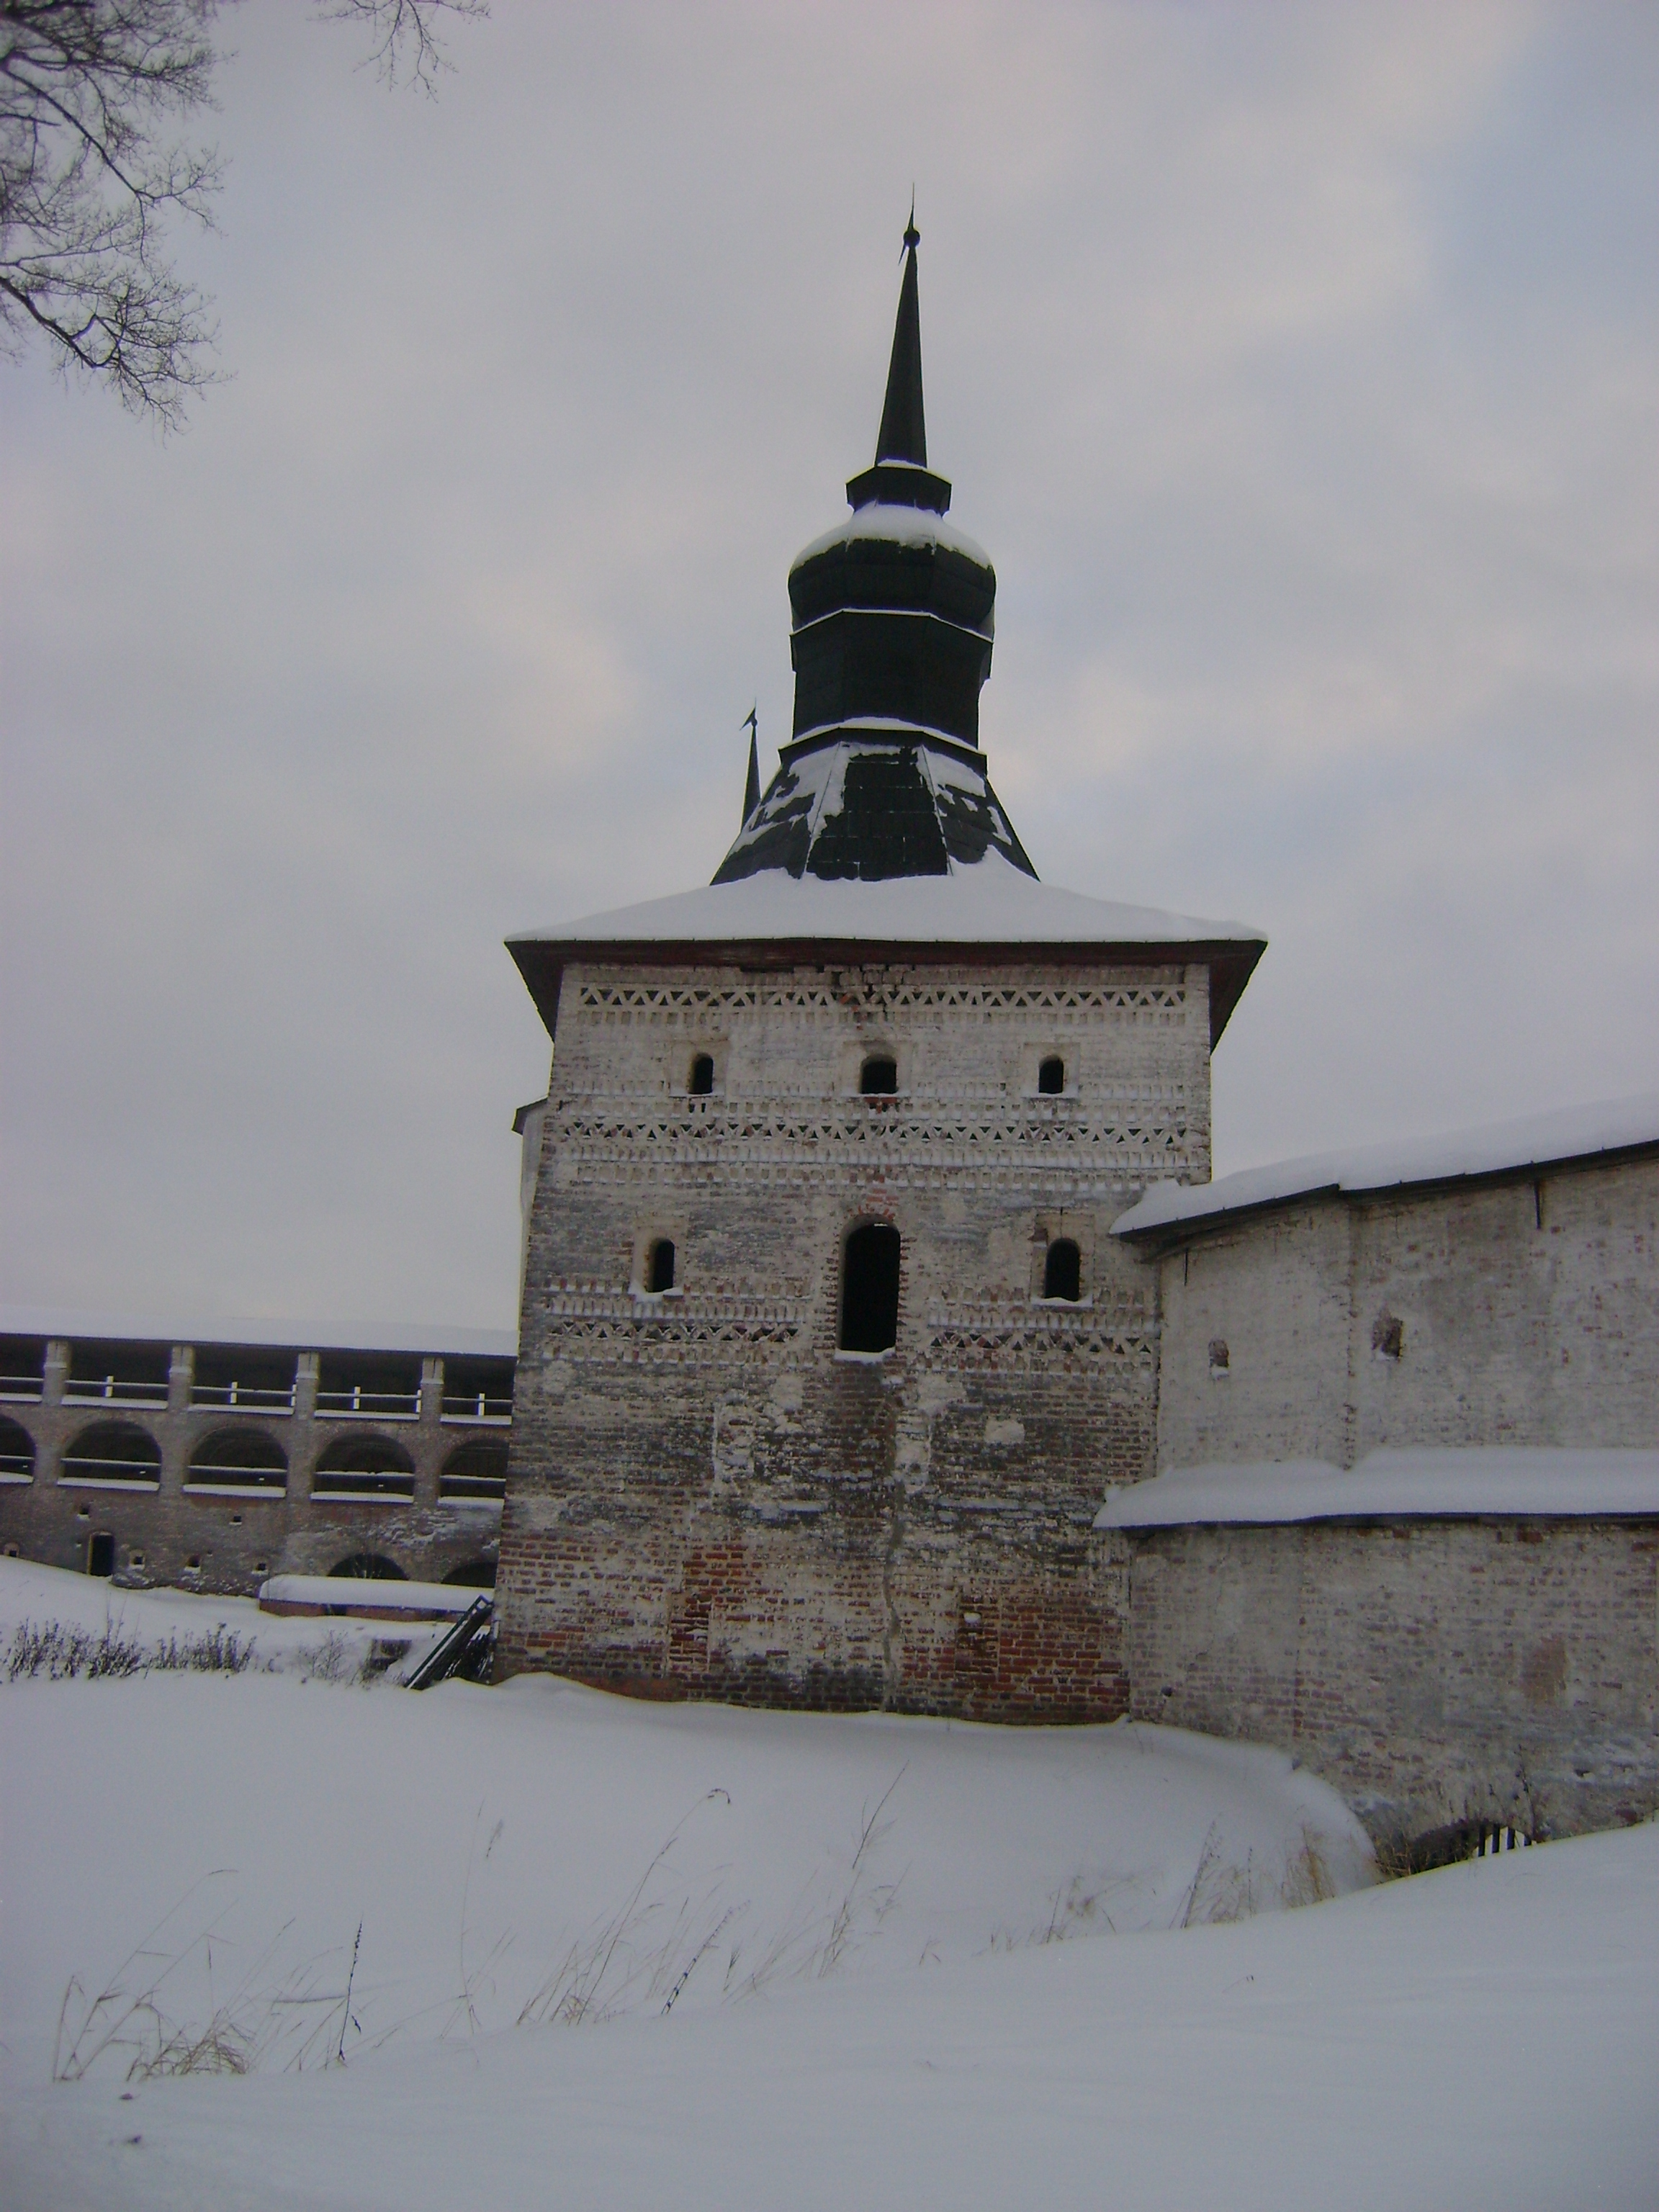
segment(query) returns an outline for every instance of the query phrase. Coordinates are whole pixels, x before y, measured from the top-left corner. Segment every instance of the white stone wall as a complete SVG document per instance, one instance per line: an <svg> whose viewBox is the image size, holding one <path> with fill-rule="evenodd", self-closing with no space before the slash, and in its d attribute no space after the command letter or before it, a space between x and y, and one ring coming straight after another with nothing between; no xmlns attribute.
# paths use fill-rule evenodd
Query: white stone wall
<svg viewBox="0 0 1659 2212"><path fill-rule="evenodd" d="M1328 1196L1237 1218L1158 1261L1161 1355L1158 1460L1160 1468L1309 1457L1346 1467L1376 1448L1440 1445L1653 1446L1659 1431L1659 1160L1640 1158L1551 1170L1532 1177L1373 1199ZM1220 1370L1211 1346L1225 1343L1229 1358Z"/></svg>

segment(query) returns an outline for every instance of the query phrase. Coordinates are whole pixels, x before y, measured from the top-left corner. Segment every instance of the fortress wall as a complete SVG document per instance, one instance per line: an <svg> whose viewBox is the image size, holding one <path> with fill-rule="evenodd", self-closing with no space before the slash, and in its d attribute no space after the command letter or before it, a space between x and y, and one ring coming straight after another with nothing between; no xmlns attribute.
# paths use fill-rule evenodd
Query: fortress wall
<svg viewBox="0 0 1659 2212"><path fill-rule="evenodd" d="M1659 1810L1659 1529L1652 1522L1461 1520L1183 1528L1139 1531L1131 1539L1133 1595L1127 1653L1135 1717L1275 1745L1300 1758L1349 1799L1379 1842L1398 1843L1471 1818L1511 1823L1536 1836L1563 1835L1632 1821Z"/></svg>
<svg viewBox="0 0 1659 2212"><path fill-rule="evenodd" d="M1380 1838L1407 1836L1466 1818L1509 1819L1547 1834L1635 1819L1659 1807L1659 1528L1652 1520L1421 1518L1358 1522L1178 1527L1133 1533L1127 1662L1138 1717L1276 1744L1303 1757L1355 1802ZM1659 1438L1659 1161L1638 1154L1475 1184L1293 1202L1231 1220L1157 1261L1161 1327L1159 1468L1218 1466L1311 1456L1346 1468L1376 1449L1511 1446L1655 1449ZM1210 1346L1220 1340L1231 1356L1218 1376Z"/></svg>
<svg viewBox="0 0 1659 2212"><path fill-rule="evenodd" d="M1051 1719L1109 1717L1123 1708L1121 1571L1090 1538L1102 1486L1150 1472L1156 1425L1152 1277L1106 1235L1109 1222L1154 1176L1208 1176L1208 980L1202 969L1057 972L1047 967L567 971L531 1231L501 1582L501 1667L543 1667L654 1693ZM836 1356L842 1244L853 1224L888 1221L902 1240L897 1346L879 1362ZM1081 1249L1084 1302L1059 1307L1040 1299L1048 1239L1063 1235ZM862 1057L877 1047L897 1058L899 1096L872 1102L856 1094ZM644 1255L659 1236L676 1243L676 1293L642 1296ZM1051 1051L1066 1060L1066 1095L1038 1097L1037 1065ZM684 1095L692 1054L716 1059L714 1096Z"/></svg>

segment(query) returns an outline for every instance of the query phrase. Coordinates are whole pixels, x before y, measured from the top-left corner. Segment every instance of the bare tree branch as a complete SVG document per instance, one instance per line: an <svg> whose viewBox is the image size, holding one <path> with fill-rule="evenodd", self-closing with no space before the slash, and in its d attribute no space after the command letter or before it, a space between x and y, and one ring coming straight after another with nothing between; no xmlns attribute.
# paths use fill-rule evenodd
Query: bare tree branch
<svg viewBox="0 0 1659 2212"><path fill-rule="evenodd" d="M440 13L478 21L489 17L489 0L319 0L315 12L319 20L354 23L367 28L375 43L370 59L386 82L394 85L404 78L433 94L438 73L451 66L434 23Z"/></svg>
<svg viewBox="0 0 1659 2212"><path fill-rule="evenodd" d="M214 37L220 0L0 0L0 352L15 358L43 341L60 368L110 388L131 410L171 429L181 424L189 397L218 380L210 301L178 275L168 256L168 228L177 217L209 228L222 167L214 149L195 143L199 117L214 107L213 83L222 54ZM370 58L388 84L406 81L430 92L447 62L434 22L443 13L472 19L488 15L487 0L318 0L320 17L362 24L374 41Z"/></svg>

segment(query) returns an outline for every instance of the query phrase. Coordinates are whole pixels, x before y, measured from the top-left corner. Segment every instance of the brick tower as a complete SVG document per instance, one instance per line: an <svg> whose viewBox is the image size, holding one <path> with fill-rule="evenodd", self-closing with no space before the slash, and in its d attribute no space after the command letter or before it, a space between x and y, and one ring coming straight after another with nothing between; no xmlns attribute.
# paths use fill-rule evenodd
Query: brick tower
<svg viewBox="0 0 1659 2212"><path fill-rule="evenodd" d="M1153 1473L1158 1346L1150 1278L1105 1232L1151 1180L1210 1176L1210 1053L1263 947L1257 932L1087 898L1042 885L988 781L977 711L991 661L995 574L984 552L946 520L951 487L927 464L915 226L911 225L876 460L847 485L850 518L805 549L789 573L796 691L793 737L709 887L514 939L510 947L555 1043L548 1102L536 1115L514 1424L500 1569L501 1671L541 1668L647 1694L1035 1719L1109 1717L1124 1707L1117 1540L1090 1533L1105 1487Z"/></svg>

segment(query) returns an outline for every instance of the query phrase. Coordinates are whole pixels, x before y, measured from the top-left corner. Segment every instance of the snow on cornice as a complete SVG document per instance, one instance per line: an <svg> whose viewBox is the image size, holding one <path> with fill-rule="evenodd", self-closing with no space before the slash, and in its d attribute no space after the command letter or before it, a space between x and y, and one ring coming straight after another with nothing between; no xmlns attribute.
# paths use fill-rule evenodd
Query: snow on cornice
<svg viewBox="0 0 1659 2212"><path fill-rule="evenodd" d="M1112 1490L1094 1522L1097 1530L1180 1526L1303 1522L1327 1519L1379 1518L1659 1516L1659 1450L1638 1449L1583 1449L1514 1447L1374 1450L1348 1470L1316 1461L1213 1465L1165 1471L1153 1480Z"/></svg>
<svg viewBox="0 0 1659 2212"><path fill-rule="evenodd" d="M1308 1156L1240 1171L1200 1187L1158 1182L1111 1225L1113 1235L1131 1237L1200 1224L1217 1217L1325 1193L1373 1193L1394 1188L1520 1172L1659 1142L1659 1093L1647 1093L1438 1134Z"/></svg>

